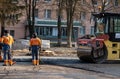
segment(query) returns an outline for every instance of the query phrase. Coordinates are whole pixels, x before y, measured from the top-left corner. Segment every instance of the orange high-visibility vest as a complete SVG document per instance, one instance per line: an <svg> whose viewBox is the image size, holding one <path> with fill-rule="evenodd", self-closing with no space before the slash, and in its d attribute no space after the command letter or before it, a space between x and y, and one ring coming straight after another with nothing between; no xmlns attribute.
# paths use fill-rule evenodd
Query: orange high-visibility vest
<svg viewBox="0 0 120 79"><path fill-rule="evenodd" d="M38 38L31 38L30 41L30 46L36 45L41 46L41 40Z"/></svg>
<svg viewBox="0 0 120 79"><path fill-rule="evenodd" d="M12 36L10 35L8 35L8 36L10 40L10 44L11 46L14 42L14 40Z"/></svg>
<svg viewBox="0 0 120 79"><path fill-rule="evenodd" d="M13 37L10 35L6 36L3 36L3 43L6 44L10 45L11 46L14 42Z"/></svg>
<svg viewBox="0 0 120 79"><path fill-rule="evenodd" d="M4 42L3 41L3 38L1 36L0 38L0 43Z"/></svg>

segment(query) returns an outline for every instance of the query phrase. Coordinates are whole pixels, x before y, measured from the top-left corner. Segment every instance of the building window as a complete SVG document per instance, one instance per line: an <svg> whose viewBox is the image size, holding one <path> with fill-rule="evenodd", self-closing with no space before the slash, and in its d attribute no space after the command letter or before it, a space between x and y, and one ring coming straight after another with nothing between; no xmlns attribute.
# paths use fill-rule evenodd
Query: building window
<svg viewBox="0 0 120 79"><path fill-rule="evenodd" d="M51 10L47 9L46 9L44 13L45 19L51 19Z"/></svg>
<svg viewBox="0 0 120 79"><path fill-rule="evenodd" d="M40 0L35 0L37 2Z"/></svg>
<svg viewBox="0 0 120 79"><path fill-rule="evenodd" d="M38 9L35 9L35 17L38 17Z"/></svg>
<svg viewBox="0 0 120 79"><path fill-rule="evenodd" d="M86 13L85 12L81 12L80 18L82 19L80 20L85 20L86 16Z"/></svg>
<svg viewBox="0 0 120 79"><path fill-rule="evenodd" d="M52 27L46 27L46 35L48 36L52 36Z"/></svg>
<svg viewBox="0 0 120 79"><path fill-rule="evenodd" d="M97 0L92 0L92 4L95 5L97 5Z"/></svg>
<svg viewBox="0 0 120 79"><path fill-rule="evenodd" d="M58 20L58 10L56 10L56 17ZM62 20L63 18L63 12L61 12L61 16L60 16Z"/></svg>
<svg viewBox="0 0 120 79"><path fill-rule="evenodd" d="M65 28L60 29L62 30L62 36L67 36L67 29Z"/></svg>
<svg viewBox="0 0 120 79"><path fill-rule="evenodd" d="M43 0L46 2L50 2L52 0Z"/></svg>
<svg viewBox="0 0 120 79"><path fill-rule="evenodd" d="M82 0L82 4L86 4L86 0Z"/></svg>
<svg viewBox="0 0 120 79"><path fill-rule="evenodd" d="M118 6L118 0L114 0L114 5L117 6Z"/></svg>
<svg viewBox="0 0 120 79"><path fill-rule="evenodd" d="M37 35L42 35L43 37L44 33L44 27L39 27L39 34Z"/></svg>
<svg viewBox="0 0 120 79"><path fill-rule="evenodd" d="M92 14L94 13L91 13L90 22L94 22L95 20L95 18Z"/></svg>
<svg viewBox="0 0 120 79"><path fill-rule="evenodd" d="M12 0L12 3L18 3L18 0Z"/></svg>
<svg viewBox="0 0 120 79"><path fill-rule="evenodd" d="M111 0L107 0L107 3L110 3Z"/></svg>
<svg viewBox="0 0 120 79"><path fill-rule="evenodd" d="M72 35L74 41L76 41L76 38L78 38L78 28L73 28L73 35L72 33L73 37Z"/></svg>
<svg viewBox="0 0 120 79"><path fill-rule="evenodd" d="M57 28L53 28L52 36L58 36L58 29Z"/></svg>
<svg viewBox="0 0 120 79"><path fill-rule="evenodd" d="M118 18L112 18L110 19L111 23L111 29L110 27L111 30L111 34L112 32L119 33L120 31L120 19Z"/></svg>
<svg viewBox="0 0 120 79"><path fill-rule="evenodd" d="M43 35L48 36L52 36L53 32L53 28L51 27L38 27L40 28L36 28L36 33L37 31L38 35L45 36Z"/></svg>
<svg viewBox="0 0 120 79"><path fill-rule="evenodd" d="M91 33L89 34L94 34L94 26L91 26Z"/></svg>
<svg viewBox="0 0 120 79"><path fill-rule="evenodd" d="M15 31L14 30L10 30L10 36L11 34L14 38L14 36Z"/></svg>
<svg viewBox="0 0 120 79"><path fill-rule="evenodd" d="M39 34L39 27L35 27L35 29L38 36Z"/></svg>
<svg viewBox="0 0 120 79"><path fill-rule="evenodd" d="M83 35L85 34L85 27L84 26L80 28L80 34Z"/></svg>

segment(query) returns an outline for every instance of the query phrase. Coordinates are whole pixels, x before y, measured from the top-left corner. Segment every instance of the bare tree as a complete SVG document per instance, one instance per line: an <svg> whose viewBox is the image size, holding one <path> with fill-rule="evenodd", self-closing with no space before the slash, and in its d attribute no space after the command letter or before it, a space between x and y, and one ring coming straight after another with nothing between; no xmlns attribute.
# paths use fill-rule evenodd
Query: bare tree
<svg viewBox="0 0 120 79"><path fill-rule="evenodd" d="M89 12L94 12L94 13L98 13L99 12L99 13L110 12L112 13L114 12L114 13L119 13L119 11L120 9L119 8L120 6L119 6L119 0L118 0L118 2L115 2L115 0L100 0L98 1L98 0L91 0L90 1L88 0L86 1L86 5L83 5L84 9L87 8L89 9ZM96 5L94 1L97 1L97 4ZM116 1L117 1L117 0ZM87 6L86 5L87 5Z"/></svg>
<svg viewBox="0 0 120 79"><path fill-rule="evenodd" d="M62 10L66 11L67 21L67 45L68 47L72 47L71 40L72 42L71 38L72 40L73 25L73 22L76 8L78 7L76 6L80 6L76 4L79 4L77 2L81 0L58 0L59 5L58 6L58 45L62 44L61 43L62 38L61 37L61 18Z"/></svg>
<svg viewBox="0 0 120 79"><path fill-rule="evenodd" d="M71 45L72 39L71 41L72 36L73 26L74 16L76 15L80 16L81 11L82 12L85 12L89 14L101 12L101 13L108 12L118 12L118 8L114 8L116 7L114 4L114 0L109 0L111 1L105 0L98 0L100 1L96 0L63 0L65 4L63 5L65 6L64 9L66 9L67 23L67 43L68 47L72 47L72 43ZM95 5L95 2L93 1L98 1L96 2L100 4L99 5ZM82 3L82 1L85 1L85 4Z"/></svg>
<svg viewBox="0 0 120 79"><path fill-rule="evenodd" d="M25 7L23 5L19 5L17 4L18 2L11 0L0 0L0 16L1 30L1 34L2 36L5 29L6 24L7 25L12 25L10 24L15 25L13 24L18 23L19 19L19 18L22 14L22 11Z"/></svg>
<svg viewBox="0 0 120 79"><path fill-rule="evenodd" d="M29 33L31 38L32 37L32 35L35 32L35 8L36 8L36 0L24 0L25 3L25 6L26 6L27 23L28 23ZM26 27L26 31L27 31L27 27ZM27 36L25 35L25 36ZM25 33L26 34L26 33Z"/></svg>
<svg viewBox="0 0 120 79"><path fill-rule="evenodd" d="M61 46L62 41L61 32L62 34L61 27L61 22L62 12L64 4L64 0L58 0L58 23L57 21L58 25L57 23L58 29L58 46Z"/></svg>
<svg viewBox="0 0 120 79"><path fill-rule="evenodd" d="M61 1L63 0L59 0L58 3L58 23L57 21L58 25L57 23L58 27L58 46L61 46L62 39L61 36L61 12L62 10L61 5L62 7L61 3L62 5Z"/></svg>
<svg viewBox="0 0 120 79"><path fill-rule="evenodd" d="M71 41L72 36L72 32L73 28L72 30L73 26L73 18L76 8L77 2L80 0L66 0L66 8L67 22L67 47L72 47L72 42L71 44L72 39Z"/></svg>
<svg viewBox="0 0 120 79"><path fill-rule="evenodd" d="M25 7L27 18L27 20L28 26L25 26L25 39L27 35L27 30L29 27L29 32L30 36L32 36L31 32L32 34L31 29L31 17L30 19L31 15L31 0L24 0L25 4L26 9Z"/></svg>

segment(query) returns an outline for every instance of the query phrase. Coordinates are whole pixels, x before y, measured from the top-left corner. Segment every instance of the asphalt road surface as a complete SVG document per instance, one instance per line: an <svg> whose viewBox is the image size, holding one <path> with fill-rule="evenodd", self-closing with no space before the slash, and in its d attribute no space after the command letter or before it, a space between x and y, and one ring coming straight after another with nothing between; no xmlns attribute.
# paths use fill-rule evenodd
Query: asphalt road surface
<svg viewBox="0 0 120 79"><path fill-rule="evenodd" d="M88 63L80 61L77 57L57 57L59 58L54 59L56 58L49 58L45 60L46 59L41 60L43 61L43 63L55 65L67 67L79 69L81 69L94 72L103 73L112 75L120 77L120 61L107 61L102 64L96 64Z"/></svg>
<svg viewBox="0 0 120 79"><path fill-rule="evenodd" d="M41 57L41 65L37 66L32 66L31 62L18 62L13 66L2 66L3 62L0 62L0 79L120 79L120 63L118 62L107 62L103 64L92 64L79 61L79 59L78 58L64 57ZM30 57L26 58L29 59L29 58Z"/></svg>
<svg viewBox="0 0 120 79"><path fill-rule="evenodd" d="M106 75L106 74L99 73L88 71L82 70L80 69L70 68L58 66L48 65L33 66L32 67L30 63L24 63L24 65L20 63L16 64L18 65L5 67L0 67L0 79L119 79L118 77L110 75Z"/></svg>

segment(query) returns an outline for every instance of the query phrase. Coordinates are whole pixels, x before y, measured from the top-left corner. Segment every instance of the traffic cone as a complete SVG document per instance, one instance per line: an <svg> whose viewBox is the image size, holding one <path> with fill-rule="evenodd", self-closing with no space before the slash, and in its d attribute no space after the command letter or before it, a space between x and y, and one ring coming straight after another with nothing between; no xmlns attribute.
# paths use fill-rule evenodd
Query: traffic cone
<svg viewBox="0 0 120 79"><path fill-rule="evenodd" d="M0 61L2 61L2 56L0 54Z"/></svg>
<svg viewBox="0 0 120 79"><path fill-rule="evenodd" d="M15 64L17 62L11 61L13 60L9 60L9 65L11 66Z"/></svg>
<svg viewBox="0 0 120 79"><path fill-rule="evenodd" d="M8 64L8 60L4 60L4 62L3 66L7 66Z"/></svg>

